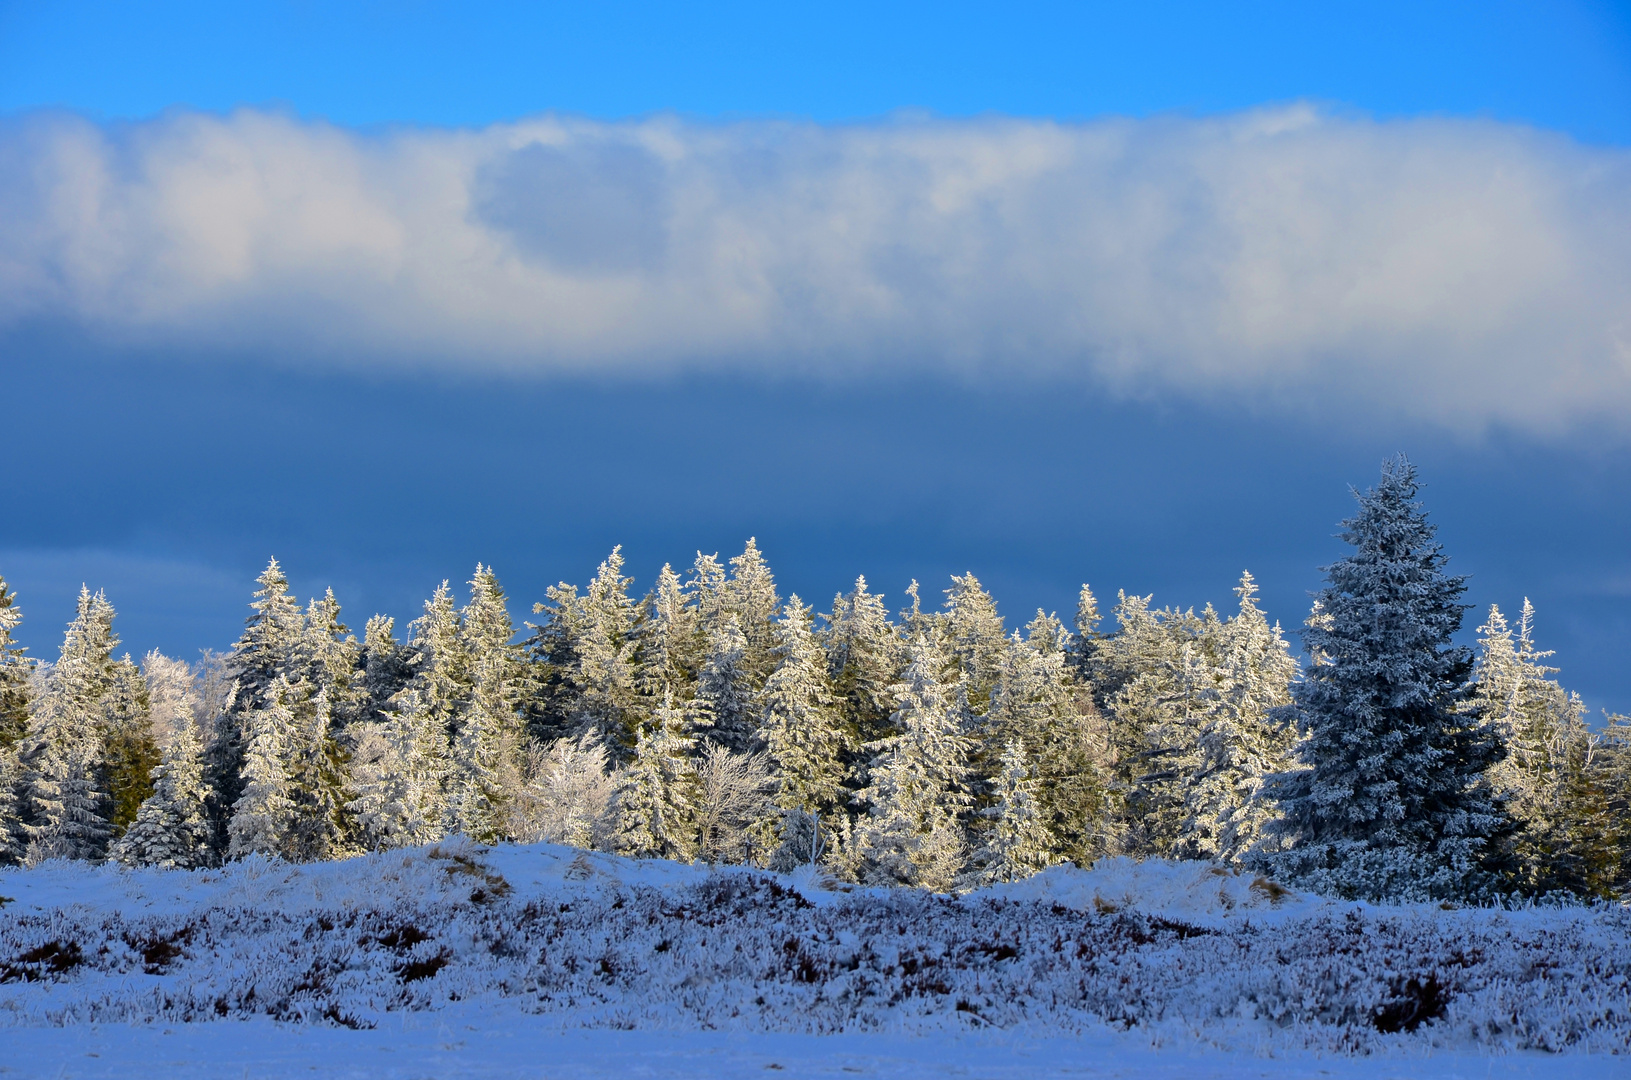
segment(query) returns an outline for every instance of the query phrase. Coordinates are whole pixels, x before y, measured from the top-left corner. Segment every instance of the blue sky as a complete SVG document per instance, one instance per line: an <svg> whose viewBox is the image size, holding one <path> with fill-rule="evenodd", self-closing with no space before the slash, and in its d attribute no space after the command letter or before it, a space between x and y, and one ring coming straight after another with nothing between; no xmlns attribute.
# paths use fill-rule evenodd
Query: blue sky
<svg viewBox="0 0 1631 1080"><path fill-rule="evenodd" d="M1077 119L1112 114L1143 116L1167 110L1218 112L1307 97L1386 116L1475 115L1527 122L1595 141L1624 143L1631 134L1631 20L1623 4L1567 2L1370 3L845 3L583 4L537 3L79 3L0 5L0 109L60 105L109 117L143 117L180 104L214 111L270 102L347 125L416 124L480 125L553 108L611 120L665 110L713 117L782 115L833 121L879 116L904 107L957 116L985 113Z"/></svg>
<svg viewBox="0 0 1631 1080"><path fill-rule="evenodd" d="M1157 604L1225 604L1242 567L1258 575L1272 616L1299 623L1354 485L1400 448L1419 460L1447 547L1479 606L1533 597L1565 682L1597 706L1631 710L1631 463L1625 418L1631 411L1631 19L1622 5L1585 4L1161 5L709 5L67 5L0 4L0 329L9 435L0 484L0 571L21 593L27 643L50 656L81 579L109 589L129 647L184 655L234 638L254 572L275 552L307 595L333 583L354 626L376 609L408 619L441 577L463 580L478 559L496 564L521 616L555 579L583 580L613 543L624 543L641 588L660 566L758 537L782 583L820 606L862 572L895 603L912 576L932 595L952 572L974 569L1018 622L1039 605L1068 611L1079 583L1155 594Z"/></svg>

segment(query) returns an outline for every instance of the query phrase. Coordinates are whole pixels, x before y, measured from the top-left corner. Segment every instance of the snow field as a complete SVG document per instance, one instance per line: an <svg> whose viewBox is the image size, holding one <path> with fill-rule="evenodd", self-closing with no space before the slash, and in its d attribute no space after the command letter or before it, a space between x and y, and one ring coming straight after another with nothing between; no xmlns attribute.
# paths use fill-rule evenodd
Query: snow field
<svg viewBox="0 0 1631 1080"><path fill-rule="evenodd" d="M455 843L301 867L251 858L216 871L132 871L62 862L0 875L0 1024L21 1031L114 1024L171 1025L244 1019L379 1032L428 1026L443 1016L509 1017L524 1030L770 1035L1022 1039L1118 1036L1144 1046L1217 1047L1236 1053L1408 1055L1517 1050L1631 1052L1631 916L1619 908L1444 910L1434 906L1379 907L1292 896L1201 864L1107 860L1090 872L1061 866L1022 883L952 898L908 890L839 890L810 872L789 875L633 860L547 845L487 848Z"/></svg>
<svg viewBox="0 0 1631 1080"><path fill-rule="evenodd" d="M356 1031L259 1019L199 1025L101 1025L88 1027L12 1029L5 1032L0 1077L82 1080L161 1076L168 1080L264 1080L377 1077L383 1080L451 1080L635 1078L754 1080L807 1078L912 1080L955 1077L985 1080L1034 1080L1039 1077L1085 1077L1133 1080L1613 1080L1625 1074L1624 1060L1612 1056L1518 1052L1498 1056L1432 1050L1350 1057L1296 1053L1265 1054L1169 1045L1156 1049L1128 1034L1040 1037L987 1032L920 1036L867 1033L815 1037L779 1033L558 1030L509 1012L481 1014L400 1014L378 1029Z"/></svg>

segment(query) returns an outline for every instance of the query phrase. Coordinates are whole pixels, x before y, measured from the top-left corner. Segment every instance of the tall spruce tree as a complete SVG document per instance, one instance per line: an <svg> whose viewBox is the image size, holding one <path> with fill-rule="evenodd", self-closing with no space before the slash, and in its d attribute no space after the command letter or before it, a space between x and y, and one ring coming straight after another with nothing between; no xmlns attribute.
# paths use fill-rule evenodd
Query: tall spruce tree
<svg viewBox="0 0 1631 1080"><path fill-rule="evenodd" d="M1047 826L1037 795L1038 782L1031 773L1029 758L1017 740L1009 740L1000 758L1000 770L993 782L995 801L981 813L992 821L982 850L976 858L981 867L981 880L986 883L1011 883L1031 876L1057 862L1056 842Z"/></svg>
<svg viewBox="0 0 1631 1080"><path fill-rule="evenodd" d="M730 559L731 578L722 585L722 604L724 612L734 616L746 642L742 664L754 691L762 686L775 664L774 652L779 641L774 621L780 604L772 574L754 539L750 537L742 554Z"/></svg>
<svg viewBox="0 0 1631 1080"><path fill-rule="evenodd" d="M510 836L509 812L523 785L524 739L522 701L526 691L526 673L517 647L513 644L514 628L507 611L504 594L492 570L479 565L470 585L472 598L460 617L460 644L470 666L470 690L457 715L448 798L449 829L489 843Z"/></svg>
<svg viewBox="0 0 1631 1080"><path fill-rule="evenodd" d="M108 693L116 680L113 650L119 643L113 632L114 610L100 591L94 594L82 586L75 617L68 627L57 663L51 669L44 693L35 701L28 734L19 752L24 787L22 812L27 840L26 857L30 863L49 858L102 859L112 834L111 803L107 792L103 741Z"/></svg>
<svg viewBox="0 0 1631 1080"><path fill-rule="evenodd" d="M967 852L960 816L972 801L967 791L969 740L960 733L956 703L939 677L940 658L932 643L920 634L909 646L910 663L893 692L897 705L890 724L900 733L875 741L864 748L873 756L868 769L868 785L858 795L868 810L856 827L857 843L863 860L862 879L871 884L906 884L942 891L952 887L963 867Z"/></svg>
<svg viewBox="0 0 1631 1080"><path fill-rule="evenodd" d="M0 751L0 866L16 865L24 860L27 840L23 818L23 772L18 756L18 748L14 746Z"/></svg>
<svg viewBox="0 0 1631 1080"><path fill-rule="evenodd" d="M1617 856L1617 864L1613 869L1613 889L1623 896L1631 891L1631 716L1613 714L1608 716L1599 736L1591 762L1590 775L1605 798L1605 822L1603 837L1613 848Z"/></svg>
<svg viewBox="0 0 1631 1080"><path fill-rule="evenodd" d="M23 615L15 605L15 595L0 577L0 865L10 865L21 860L26 843L22 819L22 770L18 755L21 743L28 731L33 672L23 647L15 644L14 635Z"/></svg>
<svg viewBox="0 0 1631 1080"><path fill-rule="evenodd" d="M328 687L304 681L295 687L299 695L294 702L296 725L286 767L290 777L290 796L295 806L296 822L292 858L309 862L345 857L362 849L353 836L355 830L345 807L353 796L349 789L350 771L347 751L341 740L341 730Z"/></svg>
<svg viewBox="0 0 1631 1080"><path fill-rule="evenodd" d="M448 796L448 830L491 844L508 836L508 808L520 784L509 782L512 766L507 757L512 748L506 737L507 707L500 690L501 678L492 671L497 661L489 655L476 663L474 689L468 705L460 712L457 734L454 738Z"/></svg>
<svg viewBox="0 0 1631 1080"><path fill-rule="evenodd" d="M226 668L233 684L225 705L216 716L205 754L205 781L210 794L209 805L217 850L225 852L232 846L228 827L245 784L244 761L251 713L265 706L267 695L279 677L290 677L306 627L300 607L288 589L288 580L274 557L259 577L244 632L226 658Z"/></svg>
<svg viewBox="0 0 1631 1080"><path fill-rule="evenodd" d="M748 666L748 642L739 625L735 614L726 612L710 633L708 648L698 678L695 697L686 708L693 731L704 734L708 740L734 752L746 752L757 749L760 740L754 703L755 690Z"/></svg>
<svg viewBox="0 0 1631 1080"><path fill-rule="evenodd" d="M969 707L978 715L984 715L988 707L992 689L1007 650L1006 632L994 599L972 573L960 577L953 575L951 588L945 590L947 599L939 624L941 645L956 667L957 674L964 680Z"/></svg>
<svg viewBox="0 0 1631 1080"><path fill-rule="evenodd" d="M698 550L690 575L685 584L687 602L696 613L696 652L699 657L705 648L708 634L715 629L727 610L727 574L716 553L705 555Z"/></svg>
<svg viewBox="0 0 1631 1080"><path fill-rule="evenodd" d="M1266 777L1290 768L1295 731L1283 708L1290 703L1290 686L1299 669L1277 624L1271 626L1256 603L1257 586L1249 572L1244 572L1236 591L1240 610L1219 629L1214 679L1197 732L1200 755L1194 774L1185 779L1180 854L1235 864L1263 842L1265 828L1275 813L1273 805L1258 796Z"/></svg>
<svg viewBox="0 0 1631 1080"><path fill-rule="evenodd" d="M588 737L603 745L625 748L631 743L637 716L635 667L637 610L627 591L632 579L622 575L624 560L619 546L601 563L582 600L581 630L576 650L576 667L571 678L578 695L572 727L575 738Z"/></svg>
<svg viewBox="0 0 1631 1080"><path fill-rule="evenodd" d="M1217 690L1217 654L1223 623L1209 606L1200 614L1174 608L1150 610L1150 598L1122 594L1116 609L1118 632L1098 645L1096 661L1100 692L1114 686L1107 699L1115 761L1113 795L1117 820L1112 843L1124 854L1173 856L1182 840L1186 786L1201 766L1200 730Z"/></svg>
<svg viewBox="0 0 1631 1080"><path fill-rule="evenodd" d="M245 719L242 784L230 818L228 856L235 859L255 854L294 861L300 857L300 821L289 766L296 757L301 737L301 720L298 714L305 691L289 683L287 676L279 673L263 694L260 706L249 711Z"/></svg>
<svg viewBox="0 0 1631 1080"><path fill-rule="evenodd" d="M341 606L329 588L324 597L310 602L305 613L300 641L294 660L298 674L327 695L335 724L339 728L364 716L368 705L362 677L362 648L341 620Z"/></svg>
<svg viewBox="0 0 1631 1080"><path fill-rule="evenodd" d="M655 587L643 604L644 611L637 624L635 658L635 686L642 701L641 716L650 716L666 697L672 696L677 700L688 700L692 695L695 679L695 612L688 606L683 584L670 565L665 563L659 573Z"/></svg>
<svg viewBox="0 0 1631 1080"><path fill-rule="evenodd" d="M547 589L548 602L534 605L534 612L547 617L535 625L525 647L533 662L537 689L527 711L527 722L536 740L549 741L559 737L590 738L618 752L626 751L638 710L635 667L637 610L627 591L631 579L621 575L624 562L619 546L599 566L583 596L576 586L563 582Z"/></svg>
<svg viewBox="0 0 1631 1080"><path fill-rule="evenodd" d="M896 706L891 688L898 681L906 652L879 594L869 592L865 576L861 576L850 593L836 596L830 613L822 617L828 622L819 638L828 658L829 670L846 728L858 745L880 739L891 733L890 720Z"/></svg>
<svg viewBox="0 0 1631 1080"><path fill-rule="evenodd" d="M758 697L760 731L780 782L773 802L784 810L799 810L819 814L830 813L844 802L845 761L851 750L849 734L844 730L829 683L826 658L812 631L810 610L795 594L790 596L778 625L777 665Z"/></svg>
<svg viewBox="0 0 1631 1080"><path fill-rule="evenodd" d="M163 753L162 763L153 771L154 791L142 803L132 824L112 847L111 857L124 865L192 869L211 865L214 860L202 776L202 748L190 722L176 729Z"/></svg>
<svg viewBox="0 0 1631 1080"><path fill-rule="evenodd" d="M1044 824L1060 855L1086 866L1106 850L1110 749L1108 728L1092 702L1090 692L1077 680L1070 662L1070 640L1057 619L1038 611L1022 640L1017 632L1007 646L992 693L990 710L978 728L982 774L992 782L998 781L1006 768L1001 757L1011 743L1026 757L1026 769L1037 778L1034 793ZM992 797L1000 796L993 785Z"/></svg>
<svg viewBox="0 0 1631 1080"><path fill-rule="evenodd" d="M690 756L692 741L684 731L684 718L669 695L657 708L648 724L639 732L631 761L622 772L617 795L617 847L622 853L639 858L662 858L689 861L696 852L694 824L698 780Z"/></svg>
<svg viewBox="0 0 1631 1080"><path fill-rule="evenodd" d="M1463 616L1464 578L1445 574L1446 557L1419 501L1415 467L1401 456L1384 464L1379 484L1357 498L1358 511L1343 523L1341 536L1355 551L1324 569L1327 584L1317 595L1325 621L1305 629L1305 648L1319 660L1294 687L1291 711L1302 737L1295 751L1301 768L1274 776L1266 787L1284 815L1270 828L1290 842L1287 850L1265 858L1266 864L1282 879L1350 898L1467 900L1488 896L1501 886L1488 864L1511 826L1490 792L1485 773L1501 757L1497 737L1467 716L1463 707L1472 666L1471 652L1452 643Z"/></svg>
<svg viewBox="0 0 1631 1080"><path fill-rule="evenodd" d="M0 577L0 757L15 747L27 732L29 707L32 696L32 667L25 655L27 649L15 643L14 634L21 622L23 612L15 606L16 598L4 579Z"/></svg>
<svg viewBox="0 0 1631 1080"><path fill-rule="evenodd" d="M374 719L360 726L351 765L353 799L347 809L359 826L361 843L370 850L432 843L444 837L447 824L446 782L450 766L450 738L461 703L468 690L468 659L459 638L460 618L445 580L426 603L423 616L411 624L409 642L398 648L390 638L389 621L371 622L365 642L368 658L365 679L376 688L370 692L377 704Z"/></svg>
<svg viewBox="0 0 1631 1080"><path fill-rule="evenodd" d="M1075 635L1069 651L1069 660L1076 676L1084 685L1095 689L1097 703L1102 709L1107 699L1096 694L1096 685L1098 678L1098 648L1105 636L1100 630L1102 620L1096 597L1087 583L1083 583L1079 593L1075 621Z"/></svg>
<svg viewBox="0 0 1631 1080"><path fill-rule="evenodd" d="M424 613L408 626L408 642L401 647L400 662L409 683L386 699L375 720L359 729L351 770L353 796L349 810L359 826L363 847L388 848L440 841L449 828L449 782L452 769L452 739L471 692L470 658L461 634L462 619L445 580L424 604ZM389 649L383 640L375 640L382 656Z"/></svg>
<svg viewBox="0 0 1631 1080"><path fill-rule="evenodd" d="M146 681L140 670L127 655L113 665L112 679L102 706L101 739L105 786L110 798L109 815L114 837L120 836L135 819L140 806L154 791L152 771L160 765L161 757L151 718L151 705Z"/></svg>
<svg viewBox="0 0 1631 1080"><path fill-rule="evenodd" d="M1516 643L1502 613L1493 604L1481 634L1472 705L1475 714L1498 733L1507 748L1507 756L1490 770L1490 780L1519 826L1511 842L1518 887L1528 893L1570 892L1607 898L1613 895L1619 860L1609 821L1608 797L1592 764L1597 740L1585 721L1583 703L1549 677L1559 670L1543 663L1553 653L1537 649L1534 639L1534 607L1524 598Z"/></svg>

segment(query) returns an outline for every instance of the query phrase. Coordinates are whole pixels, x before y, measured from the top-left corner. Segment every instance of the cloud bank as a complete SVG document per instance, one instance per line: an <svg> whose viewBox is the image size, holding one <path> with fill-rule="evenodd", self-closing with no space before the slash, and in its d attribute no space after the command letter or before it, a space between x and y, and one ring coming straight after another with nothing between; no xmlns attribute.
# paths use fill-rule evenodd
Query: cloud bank
<svg viewBox="0 0 1631 1080"><path fill-rule="evenodd" d="M109 344L366 364L634 375L713 367L855 376L904 371L1092 380L1132 393L1234 394L1281 405L1340 400L1475 431L1494 422L1553 432L1585 419L1631 417L1631 152L1494 122L1437 119L1373 122L1293 106L1217 118L1063 123L998 119L831 126L784 122L701 124L662 117L615 125L551 116L476 130L406 129L364 133L255 110L223 116L178 112L138 124L100 125L70 114L29 114L0 122L0 329L65 324Z"/></svg>

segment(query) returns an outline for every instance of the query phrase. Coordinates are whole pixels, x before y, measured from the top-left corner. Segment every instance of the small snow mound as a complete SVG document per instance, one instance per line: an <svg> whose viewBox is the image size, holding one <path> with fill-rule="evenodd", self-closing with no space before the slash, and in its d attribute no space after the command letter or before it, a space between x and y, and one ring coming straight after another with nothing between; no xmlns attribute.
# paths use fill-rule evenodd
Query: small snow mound
<svg viewBox="0 0 1631 1080"><path fill-rule="evenodd" d="M1271 881L1204 862L1157 859L1136 860L1125 855L1099 859L1089 871L1068 864L1052 867L1021 882L982 890L979 895L1048 902L1076 910L1110 913L1126 909L1192 918L1224 915L1236 911L1256 914L1305 907L1312 902Z"/></svg>

